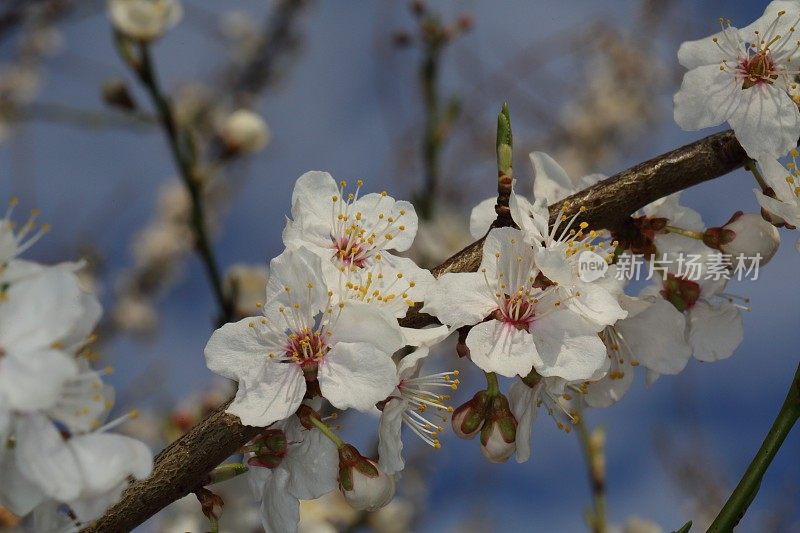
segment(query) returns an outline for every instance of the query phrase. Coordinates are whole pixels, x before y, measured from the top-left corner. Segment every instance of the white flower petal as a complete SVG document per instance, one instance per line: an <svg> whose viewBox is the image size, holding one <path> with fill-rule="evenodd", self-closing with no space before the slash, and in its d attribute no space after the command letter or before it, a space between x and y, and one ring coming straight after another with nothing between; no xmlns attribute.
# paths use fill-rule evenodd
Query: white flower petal
<svg viewBox="0 0 800 533"><path fill-rule="evenodd" d="M277 311L281 307L290 308L293 304L298 303L302 306L302 312L312 316L323 310L328 298L327 291L322 272L322 262L319 257L307 249L302 248L295 250L286 250L270 261L269 274L266 290L266 300L264 304L264 313L267 318L282 325L283 321Z"/></svg>
<svg viewBox="0 0 800 533"><path fill-rule="evenodd" d="M517 194L512 190L509 201L509 206L513 219L522 230L523 239L530 244L537 245L541 245L544 241L548 240L549 230L549 211L545 199L537 199L533 202L528 201L525 197Z"/></svg>
<svg viewBox="0 0 800 533"><path fill-rule="evenodd" d="M589 383L587 390L583 397L587 404L592 407L599 408L609 407L621 399L630 387L633 382L634 372L634 368L629 365L621 369L622 375L613 379L608 376L600 380Z"/></svg>
<svg viewBox="0 0 800 533"><path fill-rule="evenodd" d="M550 156L543 152L535 151L528 154L533 168L533 194L535 199L544 199L548 205L552 205L577 192L578 192L576 185L563 168Z"/></svg>
<svg viewBox="0 0 800 533"><path fill-rule="evenodd" d="M152 470L153 458L152 451L142 442L124 435L106 434L100 433L74 437L66 442L74 455L82 476L82 490L79 498L66 501L82 523L88 521L101 515L105 510L119 499L130 475L139 480L149 476Z"/></svg>
<svg viewBox="0 0 800 533"><path fill-rule="evenodd" d="M6 448L0 452L0 490L0 505L18 516L25 516L45 500L46 496L40 488L20 471L15 453ZM7 435L2 439L4 443Z"/></svg>
<svg viewBox="0 0 800 533"><path fill-rule="evenodd" d="M397 372L400 379L406 379L418 374L420 368L425 358L429 355L430 351L428 347L424 347L424 346L415 350L401 359L397 364Z"/></svg>
<svg viewBox="0 0 800 533"><path fill-rule="evenodd" d="M730 356L740 344L743 338L742 320L739 310L733 305L727 302L723 302L717 306L713 306L700 299L688 313L689 329L688 339L694 352L694 357L701 361L709 362L721 360Z"/></svg>
<svg viewBox="0 0 800 533"><path fill-rule="evenodd" d="M40 350L36 351L18 351L0 358L0 388L12 408L23 411L30 411L50 408L57 402L63 391L64 384L78 373L78 366L74 358L62 352L54 350Z"/></svg>
<svg viewBox="0 0 800 533"><path fill-rule="evenodd" d="M299 500L290 494L287 488L289 481L289 471L279 468L274 471L270 484L265 489L261 506L262 525L266 533L297 533L298 525L300 519L299 506Z"/></svg>
<svg viewBox="0 0 800 533"><path fill-rule="evenodd" d="M347 300L335 321L335 326L332 332L331 343L343 342L348 343L368 343L383 352L390 354L399 349L403 346L403 338L396 318L385 310L365 302L354 300Z"/></svg>
<svg viewBox="0 0 800 533"><path fill-rule="evenodd" d="M5 299L0 306L0 343L6 351L18 350L31 350L39 348L48 348L54 343L64 339L81 319L83 310L81 304L82 294L74 274L63 269L51 268L34 277L15 283L7 290Z"/></svg>
<svg viewBox="0 0 800 533"><path fill-rule="evenodd" d="M760 206L770 213L779 217L790 224L795 225L800 225L800 205L793 205L765 195L758 189L753 189L757 200Z"/></svg>
<svg viewBox="0 0 800 533"><path fill-rule="evenodd" d="M470 357L477 366L486 372L495 372L503 376L512 377L516 375L526 376L533 367L534 361L538 356L533 337L527 331L521 330L497 320L492 320L475 325L470 331L465 342L470 351Z"/></svg>
<svg viewBox="0 0 800 533"><path fill-rule="evenodd" d="M292 195L292 217L296 223L300 224L305 238L311 238L321 244L326 239L330 241L331 226L334 219L334 203L332 198L339 195L339 189L333 177L328 172L311 171L300 176L296 182ZM338 202L343 201L339 197Z"/></svg>
<svg viewBox="0 0 800 533"><path fill-rule="evenodd" d="M543 385L540 381L533 389L520 380L516 380L509 390L508 396L509 406L517 422L516 437L516 459L518 463L524 463L530 458L531 452L532 426L537 412L537 408L536 404Z"/></svg>
<svg viewBox="0 0 800 533"><path fill-rule="evenodd" d="M80 495L82 475L80 467L74 455L55 426L43 415L35 414L22 417L16 425L17 444L16 449L18 469L49 496L59 501L67 501L75 499Z"/></svg>
<svg viewBox="0 0 800 533"><path fill-rule="evenodd" d="M366 343L348 343L338 342L319 364L318 379L323 396L338 409L354 408L361 411L370 411L376 403L390 395L398 383L395 364L387 354Z"/></svg>
<svg viewBox="0 0 800 533"><path fill-rule="evenodd" d="M441 342L452 332L447 326L435 326L420 329L414 328L401 328L401 332L403 336L403 344L410 346L432 346Z"/></svg>
<svg viewBox="0 0 800 533"><path fill-rule="evenodd" d="M721 70L717 64L698 67L687 72L684 76L681 88L674 96L674 119L682 129L693 131L717 125L732 117L741 107L742 94L746 92L741 89L741 85L730 72Z"/></svg>
<svg viewBox="0 0 800 533"><path fill-rule="evenodd" d="M718 68L724 59L731 59L731 54L726 54L720 49L720 45L713 41L714 37L721 43L725 43L730 42L735 43L739 43L739 37L738 30L733 27L729 27L713 35L696 40L682 43L678 52L678 60L681 65L689 70L706 65L713 65ZM730 53L737 49L730 46Z"/></svg>
<svg viewBox="0 0 800 533"><path fill-rule="evenodd" d="M335 489L337 485L338 467L338 454L336 446L331 440L316 429L308 430L303 429L302 443L290 446L289 453L279 468L289 470L290 475L286 488L289 493L300 499L315 499Z"/></svg>
<svg viewBox="0 0 800 533"><path fill-rule="evenodd" d="M761 168L763 177L767 183L775 192L778 199L784 202L796 204L797 200L794 191L794 187L788 183L786 178L792 175L776 158L764 158L758 161Z"/></svg>
<svg viewBox="0 0 800 533"><path fill-rule="evenodd" d="M729 122L735 133L738 140L749 156L755 159L784 156L790 149L795 147L800 136L800 111L789 95L782 89L765 83L740 91L742 95L740 104L729 118Z"/></svg>
<svg viewBox="0 0 800 533"><path fill-rule="evenodd" d="M562 310L549 313L532 324L531 330L537 349L534 366L539 374L545 377L560 377L568 381L589 379L601 368L605 365L607 356L605 346L598 336L596 330L597 326L568 310Z"/></svg>
<svg viewBox="0 0 800 533"><path fill-rule="evenodd" d="M298 365L290 363L267 362L262 365L260 372L240 381L236 396L226 411L240 418L243 425L265 427L272 423L286 418L295 412L301 403L306 391L306 383L302 372Z"/></svg>
<svg viewBox="0 0 800 533"><path fill-rule="evenodd" d="M406 408L406 404L401 398L393 398L385 404L380 420L379 427L379 445L378 449L379 457L379 463L382 470L388 474L393 474L402 470L405 464L402 455L403 444L401 439L402 417L403 413Z"/></svg>
<svg viewBox="0 0 800 533"><path fill-rule="evenodd" d="M645 309L633 316L619 322L615 326L621 335L635 360L647 368L661 374L676 374L683 370L691 355L691 348L685 340L686 317L670 303L659 296Z"/></svg>
<svg viewBox="0 0 800 533"><path fill-rule="evenodd" d="M477 205L473 209L470 216L470 233L475 240L479 239L485 236L496 219L497 215L495 209L496 201L496 197L491 197L482 201Z"/></svg>
<svg viewBox="0 0 800 533"><path fill-rule="evenodd" d="M488 288L483 273L446 273L440 277L428 293L421 312L435 316L443 323L454 329L467 325L476 324L489 315L492 310L496 309L497 303L492 292L493 288Z"/></svg>
<svg viewBox="0 0 800 533"><path fill-rule="evenodd" d="M259 321L260 317L249 317L234 323L227 323L213 333L206 346L204 352L207 367L213 372L230 379L238 381L258 371L268 358L268 353L273 352L282 356L284 347L276 343L272 346L268 346L263 343L263 339L250 324Z"/></svg>

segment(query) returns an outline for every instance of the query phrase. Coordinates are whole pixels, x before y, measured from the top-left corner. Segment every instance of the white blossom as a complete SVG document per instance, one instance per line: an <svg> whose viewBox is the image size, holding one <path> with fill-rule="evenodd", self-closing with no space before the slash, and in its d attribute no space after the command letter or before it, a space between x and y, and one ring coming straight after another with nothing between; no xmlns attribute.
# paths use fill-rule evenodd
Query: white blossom
<svg viewBox="0 0 800 533"><path fill-rule="evenodd" d="M425 443L438 449L441 445L437 437L444 428L437 422L430 421L433 417L445 418L440 414L454 411L444 403L450 399L449 395L440 393L442 389L455 390L459 383L457 371L420 376L420 369L430 350L427 346L422 346L401 359L397 364L398 384L394 392L384 401L379 428L379 460L382 470L389 474L402 470L405 464L401 454L403 447L401 436L401 429L404 423ZM430 410L434 410L433 414L426 414Z"/></svg>
<svg viewBox="0 0 800 533"><path fill-rule="evenodd" d="M479 273L445 273L429 293L422 311L438 317L440 321L454 328L473 325L466 339L472 361L486 372L496 372L504 376L527 375L534 367L542 376L559 376L570 380L590 378L606 364L605 348L596 333L603 328L568 309L553 286L542 288L537 279L540 270L536 267L534 250L524 242L522 231L510 228L493 229L486 238Z"/></svg>
<svg viewBox="0 0 800 533"><path fill-rule="evenodd" d="M665 277L654 276L651 285L643 290L639 297L652 301L662 298L670 303L685 316L685 337L692 349L693 356L700 361L709 362L725 359L731 355L741 342L743 337L742 322L739 304L734 303L734 298L724 293L726 282L725 278L715 279L704 274L710 262L706 255L699 264L703 267L697 280L687 279L686 275L676 275L674 265L667 265ZM655 368L656 364L653 360L648 367L657 373L662 373Z"/></svg>
<svg viewBox="0 0 800 533"><path fill-rule="evenodd" d="M608 327L600 334L607 348L610 365L607 374L601 379L584 383L581 389L587 404L593 407L608 407L620 399L632 384L635 368L641 365L646 369L662 374L675 374L682 371L691 356L692 350L685 338L686 322L685 317L669 302L661 298L642 299L621 295L620 302L628 313L627 317Z"/></svg>
<svg viewBox="0 0 800 533"><path fill-rule="evenodd" d="M769 196L754 188L754 192L761 207L773 215L779 217L781 221L795 227L800 226L800 176L798 172L797 162L798 152L796 148L790 151L791 159L785 166L773 158L766 158L759 161L764 179L769 187L773 190L775 197ZM797 243L798 250L800 250L800 239Z"/></svg>
<svg viewBox="0 0 800 533"><path fill-rule="evenodd" d="M267 533L296 532L300 518L299 499L316 499L336 488L338 461L336 446L317 429L305 429L297 417L294 416L272 427L284 432L286 439L286 449L278 465L271 468L261 467L251 461L251 468L248 474L251 487L261 503L261 513L262 525Z"/></svg>
<svg viewBox="0 0 800 533"><path fill-rule="evenodd" d="M418 266L410 259L394 255L390 250L403 251L410 247L416 234L418 220L412 204L404 201L396 201L385 193L360 195L362 183L359 179L355 193L346 193L346 182L336 183L328 173L310 171L299 178L294 189L292 201L292 220L288 220L283 236L284 242L289 249L307 248L323 258L322 269L327 283L333 294L333 302L356 300L382 308L397 318L405 316L409 307L422 300L435 280L429 271ZM425 341L426 332L403 327L402 333L407 344L416 346Z"/></svg>
<svg viewBox="0 0 800 533"><path fill-rule="evenodd" d="M383 310L360 301L350 300L332 304L332 294L323 280L321 258L304 249L286 251L270 262L270 273L262 315L227 324L214 332L205 349L206 362L210 370L239 382L237 394L227 411L241 418L245 425L265 426L287 417L296 411L306 392L306 381L318 381L323 396L337 408L367 410L389 395L397 384L396 371L390 355L403 345L395 318Z"/></svg>
<svg viewBox="0 0 800 533"><path fill-rule="evenodd" d="M679 62L689 70L684 76L682 86L674 98L674 119L684 130L697 130L729 122L739 141L751 158L781 157L795 146L800 135L800 112L787 91L795 84L793 77L798 71L793 65L800 45L795 32L795 26L800 20L800 4L794 1L773 1L767 7L763 16L745 28L738 29L730 25L730 21L722 21L722 31L710 37L683 43L678 53Z"/></svg>

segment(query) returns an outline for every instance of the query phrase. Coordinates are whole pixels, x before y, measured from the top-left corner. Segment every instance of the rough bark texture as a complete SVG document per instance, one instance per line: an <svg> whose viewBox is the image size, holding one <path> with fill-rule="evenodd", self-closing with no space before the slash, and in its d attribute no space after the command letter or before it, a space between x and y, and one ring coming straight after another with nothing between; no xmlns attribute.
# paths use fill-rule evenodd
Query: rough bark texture
<svg viewBox="0 0 800 533"><path fill-rule="evenodd" d="M569 216L582 206L587 208L580 220L586 220L594 228L613 229L626 220L629 215L652 201L702 182L724 175L742 166L747 157L731 130L705 138L635 166L570 197L571 211L565 213ZM120 532L129 531L169 504L196 489L206 473L230 456L259 432L259 428L243 426L236 417L223 413L227 403L157 455L153 473L149 478L133 483L123 494L123 498L92 526L83 530L95 532ZM483 240L479 240L453 256L432 271L436 277L448 272L476 271L480 263ZM436 318L421 313L415 308L400 322L407 327L420 327L436 323ZM552 206L550 214L553 223L560 207Z"/></svg>

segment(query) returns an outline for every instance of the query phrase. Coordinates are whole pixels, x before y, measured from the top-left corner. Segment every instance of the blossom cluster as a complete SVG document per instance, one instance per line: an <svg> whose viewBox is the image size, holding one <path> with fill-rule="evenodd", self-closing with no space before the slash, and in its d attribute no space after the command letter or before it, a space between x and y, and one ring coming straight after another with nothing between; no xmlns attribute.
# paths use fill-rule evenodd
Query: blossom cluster
<svg viewBox="0 0 800 533"><path fill-rule="evenodd" d="M403 426L433 448L440 448L441 422L450 419L455 434L466 439L480 434L481 453L492 462L503 462L515 453L519 462L529 459L532 424L537 410L542 404L559 428L569 432L584 407L608 407L622 397L632 382L635 367L642 366L650 383L660 375L680 373L692 357L708 363L729 357L742 340L741 303L725 292L727 277L702 275L689 279L671 258L686 254L699 255L701 270L722 252L758 254L766 264L778 245L777 229L757 215L737 214L722 228L705 228L699 214L679 203L678 194L663 198L633 215L628 226L613 231L593 230L580 219L585 210L564 199L602 178L599 174L573 180L548 154L533 152L533 199L511 192L510 207L515 227L492 227L496 217L493 197L473 209L470 228L475 238L485 237L481 264L476 272L448 272L438 278L400 254L412 247L418 223L414 207L383 192L363 194L361 179L353 187L323 172L309 172L297 179L283 236L285 251L271 261L261 314L224 325L213 334L204 351L209 369L238 383L237 392L227 411L239 417L243 424L265 428L246 448L251 482L261 502L263 524L267 531L293 531L298 527L299 500L318 498L338 488L353 508L374 510L390 502L397 478L403 467L401 430ZM486 373L488 386L456 410L447 405L447 389L458 388L458 371L424 375L420 370L434 346L458 330L457 352ZM348 408L363 412L380 411L378 458L365 457L325 422ZM626 278L615 275L619 265L635 255L647 257L657 275L636 295L626 295ZM411 309L435 317L443 325L422 329L405 328L403 319ZM587 280L580 270L587 257L603 263L604 274ZM504 396L498 376L514 380Z"/></svg>
<svg viewBox="0 0 800 533"><path fill-rule="evenodd" d="M48 266L23 259L19 256L47 232L47 226L38 226L35 212L26 223L17 227L12 219L15 199L0 222L0 505L20 519L27 531L67 531L98 517L117 500L131 477L140 479L149 475L152 467L152 453L148 446L134 438L108 432L136 414L131 413L108 423L102 423L113 405L113 389L101 380L110 369L93 370L90 364L94 356L90 346L93 340L92 332L103 311L95 296L82 290L76 272L83 266L79 262Z"/></svg>
<svg viewBox="0 0 800 533"><path fill-rule="evenodd" d="M674 96L674 119L685 130L698 130L728 121L740 143L752 160L748 167L756 176L761 188L753 190L766 218L777 226L796 228L800 222L800 184L797 173L797 145L800 138L800 90L797 65L800 54L800 40L796 27L800 21L800 3L795 0L776 0L769 3L761 17L743 29L735 28L728 19L720 19L721 31L707 38L683 43L678 53L679 62L687 69L681 88ZM779 161L783 158L789 159L785 165Z"/></svg>

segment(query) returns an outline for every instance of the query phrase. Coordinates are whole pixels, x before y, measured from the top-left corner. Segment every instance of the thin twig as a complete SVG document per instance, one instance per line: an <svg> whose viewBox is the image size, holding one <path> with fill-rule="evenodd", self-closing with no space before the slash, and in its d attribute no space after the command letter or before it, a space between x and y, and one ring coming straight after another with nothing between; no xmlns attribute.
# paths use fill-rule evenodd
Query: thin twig
<svg viewBox="0 0 800 533"><path fill-rule="evenodd" d="M575 422L576 431L586 463L587 471L592 497L592 510L587 515L587 523L593 533L603 533L607 532L605 477L605 460L603 443L604 435L601 430L589 431L584 419L583 412L580 412L576 424Z"/></svg>
<svg viewBox="0 0 800 533"><path fill-rule="evenodd" d="M232 319L232 305L224 293L223 282L218 264L210 243L207 227L202 186L198 173L195 151L190 145L192 141L189 134L179 130L169 101L160 87L147 44L140 44L139 49L139 63L134 70L150 96L165 134L181 178L189 194L191 202L191 226L194 234L196 250L201 258L220 311L220 322L224 323Z"/></svg>
<svg viewBox="0 0 800 533"><path fill-rule="evenodd" d="M732 531L744 515L757 493L764 475L781 446L800 416L800 364L798 366L780 411L763 441L761 446L736 487L716 518L709 528L707 533L727 533Z"/></svg>

